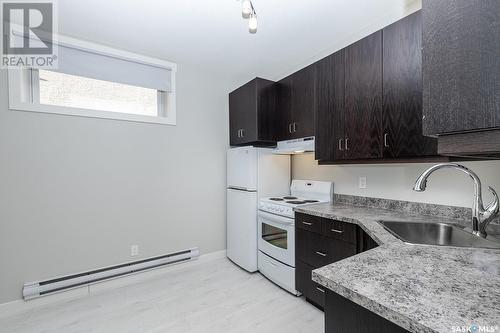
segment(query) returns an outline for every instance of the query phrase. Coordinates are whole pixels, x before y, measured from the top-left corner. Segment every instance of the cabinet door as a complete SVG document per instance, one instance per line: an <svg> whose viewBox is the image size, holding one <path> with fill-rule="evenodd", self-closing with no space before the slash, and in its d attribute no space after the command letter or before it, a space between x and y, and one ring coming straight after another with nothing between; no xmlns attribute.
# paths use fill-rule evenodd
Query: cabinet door
<svg viewBox="0 0 500 333"><path fill-rule="evenodd" d="M330 263L336 262L354 255L357 253L357 247L356 243L350 243L334 239L324 238L324 246L329 256L328 258Z"/></svg>
<svg viewBox="0 0 500 333"><path fill-rule="evenodd" d="M424 0L422 6L423 26L423 111L425 118L423 124L424 134L429 135L494 128L500 126L500 0L488 0L475 1L467 0Z"/></svg>
<svg viewBox="0 0 500 333"><path fill-rule="evenodd" d="M343 159L344 155L344 72L344 50L340 50L316 63L316 106L315 129L315 156L316 160L331 161Z"/></svg>
<svg viewBox="0 0 500 333"><path fill-rule="evenodd" d="M319 307L323 308L325 303L325 295L326 291L324 287L318 284L312 280L312 273L313 267L299 260L296 263L296 290L302 293L308 300L312 302Z"/></svg>
<svg viewBox="0 0 500 333"><path fill-rule="evenodd" d="M408 333L410 332L384 318L330 290L326 290L325 304L324 308L325 316L325 333Z"/></svg>
<svg viewBox="0 0 500 333"><path fill-rule="evenodd" d="M230 134L230 145L239 145L257 140L257 107L256 84L256 80L252 80L229 94L229 102Z"/></svg>
<svg viewBox="0 0 500 333"><path fill-rule="evenodd" d="M325 237L321 236L321 235L306 231L302 229L296 228L296 234L295 232L296 242L296 258L302 261L315 268L318 268L332 262L330 253L328 253L328 247L325 241Z"/></svg>
<svg viewBox="0 0 500 333"><path fill-rule="evenodd" d="M360 159L379 158L382 154L382 105L382 31L379 31L349 46L345 50L345 142L345 158L350 159Z"/></svg>
<svg viewBox="0 0 500 333"><path fill-rule="evenodd" d="M257 86L256 90L257 96L257 125L258 141L276 142L276 137L275 120L277 116L276 103L277 105L277 86L275 82L263 79L257 78Z"/></svg>
<svg viewBox="0 0 500 333"><path fill-rule="evenodd" d="M384 122L383 143L384 156L389 158L427 156L437 155L437 140L423 136L422 131L422 71L421 35L422 31L421 13L417 12L383 29L383 118Z"/></svg>
<svg viewBox="0 0 500 333"><path fill-rule="evenodd" d="M300 138L314 135L315 96L315 84L316 68L313 64L300 70L292 75L291 106L293 124L292 129L291 138Z"/></svg>
<svg viewBox="0 0 500 333"><path fill-rule="evenodd" d="M293 124L292 115L291 103L292 89L292 76L288 76L278 82L278 108L277 117L275 123L275 127L277 139L279 141L290 139L292 136L292 122Z"/></svg>

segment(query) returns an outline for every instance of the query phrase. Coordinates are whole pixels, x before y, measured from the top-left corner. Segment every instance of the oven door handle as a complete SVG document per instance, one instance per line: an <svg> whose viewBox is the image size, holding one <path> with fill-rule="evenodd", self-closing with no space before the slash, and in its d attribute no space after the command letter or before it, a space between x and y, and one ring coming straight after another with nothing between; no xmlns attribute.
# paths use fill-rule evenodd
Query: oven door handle
<svg viewBox="0 0 500 333"><path fill-rule="evenodd" d="M276 223L281 225L292 226L294 225L295 220L292 218L280 216L262 211L258 211L259 223L262 219Z"/></svg>

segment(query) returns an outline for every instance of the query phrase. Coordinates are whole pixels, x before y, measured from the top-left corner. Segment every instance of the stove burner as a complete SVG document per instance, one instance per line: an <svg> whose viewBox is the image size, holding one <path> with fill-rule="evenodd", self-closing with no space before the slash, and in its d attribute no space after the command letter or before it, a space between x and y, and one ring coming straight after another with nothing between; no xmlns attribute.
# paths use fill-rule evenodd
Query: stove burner
<svg viewBox="0 0 500 333"><path fill-rule="evenodd" d="M317 200L313 200L307 199L309 200L303 200L307 203L315 203L320 201Z"/></svg>
<svg viewBox="0 0 500 333"><path fill-rule="evenodd" d="M306 201L298 200L294 200L290 201L286 201L287 203L292 204L302 204L306 203Z"/></svg>
<svg viewBox="0 0 500 333"><path fill-rule="evenodd" d="M290 200L299 199L297 197L291 196L285 196L282 198L286 200Z"/></svg>
<svg viewBox="0 0 500 333"><path fill-rule="evenodd" d="M282 198L270 198L270 200L275 201L284 201L284 199Z"/></svg>

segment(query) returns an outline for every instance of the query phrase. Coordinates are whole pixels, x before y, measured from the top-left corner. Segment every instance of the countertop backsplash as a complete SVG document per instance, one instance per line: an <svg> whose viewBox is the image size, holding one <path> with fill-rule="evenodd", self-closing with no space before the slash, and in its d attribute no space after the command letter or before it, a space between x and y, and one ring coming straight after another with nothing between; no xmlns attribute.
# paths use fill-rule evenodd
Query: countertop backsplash
<svg viewBox="0 0 500 333"><path fill-rule="evenodd" d="M388 199L339 194L335 194L333 199L335 203L343 203L358 206L391 210L401 212L406 212L413 215L437 216L442 217L463 220L463 223L468 226L472 213L471 208L424 203ZM500 216L498 216L490 223L500 225Z"/></svg>

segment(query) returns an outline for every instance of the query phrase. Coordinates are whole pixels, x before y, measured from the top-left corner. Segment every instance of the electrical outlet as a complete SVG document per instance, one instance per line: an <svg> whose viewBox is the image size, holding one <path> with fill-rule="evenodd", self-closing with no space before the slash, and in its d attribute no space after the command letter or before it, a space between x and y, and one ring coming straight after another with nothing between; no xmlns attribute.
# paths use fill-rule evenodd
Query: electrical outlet
<svg viewBox="0 0 500 333"><path fill-rule="evenodd" d="M359 188L362 189L366 189L367 187L367 177L363 176L361 177L359 177Z"/></svg>
<svg viewBox="0 0 500 333"><path fill-rule="evenodd" d="M137 245L132 245L131 248L131 256L137 256L139 253L139 246Z"/></svg>

